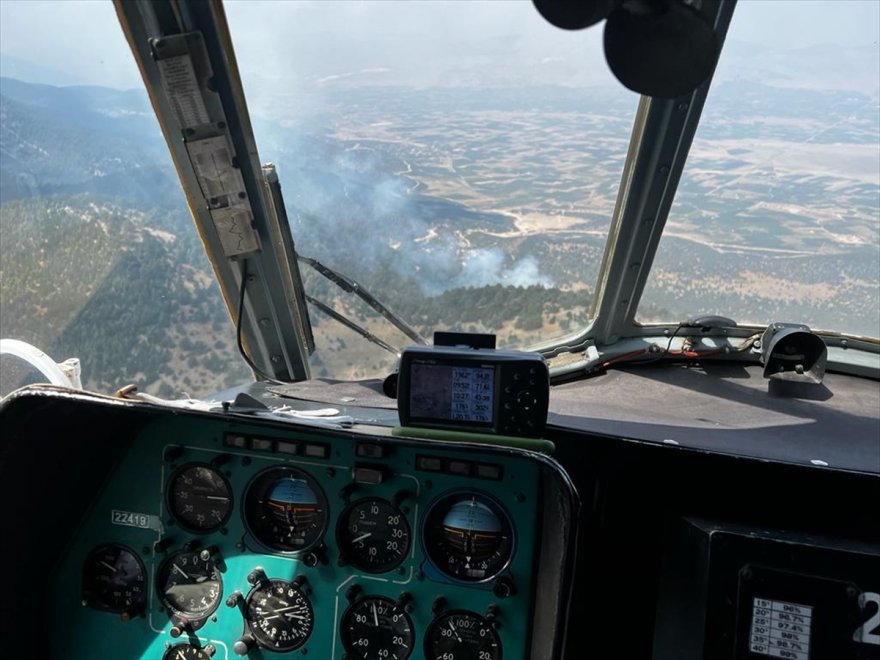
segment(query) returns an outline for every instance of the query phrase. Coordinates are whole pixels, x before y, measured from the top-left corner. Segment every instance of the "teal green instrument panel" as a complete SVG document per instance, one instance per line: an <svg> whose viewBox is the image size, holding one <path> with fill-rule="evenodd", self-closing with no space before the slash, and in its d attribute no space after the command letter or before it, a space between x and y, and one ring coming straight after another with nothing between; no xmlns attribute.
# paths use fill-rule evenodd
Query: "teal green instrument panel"
<svg viewBox="0 0 880 660"><path fill-rule="evenodd" d="M538 557L541 478L538 465L518 455L496 451L404 442L349 433L288 429L219 419L171 416L152 420L133 438L119 438L129 446L99 491L53 574L50 597L53 626L52 655L65 658L126 659L257 658L436 660L520 660L528 657Z"/></svg>

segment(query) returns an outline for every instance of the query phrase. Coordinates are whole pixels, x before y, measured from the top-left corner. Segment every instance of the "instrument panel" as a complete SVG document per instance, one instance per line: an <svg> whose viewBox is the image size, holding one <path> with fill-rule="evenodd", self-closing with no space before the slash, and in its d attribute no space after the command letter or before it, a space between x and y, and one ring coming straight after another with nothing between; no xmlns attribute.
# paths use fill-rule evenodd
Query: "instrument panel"
<svg viewBox="0 0 880 660"><path fill-rule="evenodd" d="M541 466L514 453L443 445L398 443L352 434L329 435L214 419L168 416L155 419L141 429L101 488L51 579L52 618L66 623L53 630L53 653L59 657L160 659L272 657L482 660L529 658L541 535Z"/></svg>

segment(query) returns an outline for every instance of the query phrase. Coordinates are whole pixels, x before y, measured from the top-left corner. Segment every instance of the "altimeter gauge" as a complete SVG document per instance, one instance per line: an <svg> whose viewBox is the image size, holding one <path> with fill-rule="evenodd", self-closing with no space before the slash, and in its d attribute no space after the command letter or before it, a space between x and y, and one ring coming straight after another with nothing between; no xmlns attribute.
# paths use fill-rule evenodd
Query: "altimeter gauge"
<svg viewBox="0 0 880 660"><path fill-rule="evenodd" d="M190 550L184 549L170 555L159 569L156 580L156 588L161 601L175 620L191 623L203 620L212 614L220 604L223 589L221 575L208 550Z"/></svg>
<svg viewBox="0 0 880 660"><path fill-rule="evenodd" d="M366 660L376 658L395 660L405 660L412 652L415 640L415 635L411 619L402 608L389 598L378 596L371 596L358 601L351 605L345 613L341 623L340 634L344 648L350 658Z"/></svg>
<svg viewBox="0 0 880 660"><path fill-rule="evenodd" d="M271 651L284 652L295 650L304 644L311 634L314 620L311 604L301 588L298 584L280 579L267 579L257 583L248 595L246 601L245 614L246 622L252 636L260 646Z"/></svg>
<svg viewBox="0 0 880 660"><path fill-rule="evenodd" d="M371 573L385 572L396 567L405 559L410 547L410 528L405 515L396 507L386 500L378 498L366 498L350 504L340 516L337 532L338 545L345 560L358 569Z"/></svg>

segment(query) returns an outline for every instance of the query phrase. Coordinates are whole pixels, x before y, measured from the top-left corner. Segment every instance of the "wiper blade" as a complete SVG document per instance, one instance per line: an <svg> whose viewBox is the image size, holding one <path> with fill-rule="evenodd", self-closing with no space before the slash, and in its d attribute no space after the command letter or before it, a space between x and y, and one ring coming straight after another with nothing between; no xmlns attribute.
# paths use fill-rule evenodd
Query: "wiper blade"
<svg viewBox="0 0 880 660"><path fill-rule="evenodd" d="M335 271L313 258L300 255L296 255L299 260L309 265L319 273L342 289L358 296L417 344L427 344L426 340L415 330L395 314L365 289L355 281Z"/></svg>
<svg viewBox="0 0 880 660"><path fill-rule="evenodd" d="M371 342L398 356L400 355L400 350L394 347L370 332L354 323L325 304L306 294L305 296L307 301L332 318L360 335Z"/></svg>

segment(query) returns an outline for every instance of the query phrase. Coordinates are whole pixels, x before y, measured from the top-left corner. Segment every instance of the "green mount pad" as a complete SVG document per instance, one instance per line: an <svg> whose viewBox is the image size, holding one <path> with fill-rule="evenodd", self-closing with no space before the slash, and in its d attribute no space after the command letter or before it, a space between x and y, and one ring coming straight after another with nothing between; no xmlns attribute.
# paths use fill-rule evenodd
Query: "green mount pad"
<svg viewBox="0 0 880 660"><path fill-rule="evenodd" d="M555 450L555 446L552 441L545 439L456 431L398 426L392 429L392 435L399 437L473 443L494 445L532 451L551 455Z"/></svg>

